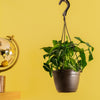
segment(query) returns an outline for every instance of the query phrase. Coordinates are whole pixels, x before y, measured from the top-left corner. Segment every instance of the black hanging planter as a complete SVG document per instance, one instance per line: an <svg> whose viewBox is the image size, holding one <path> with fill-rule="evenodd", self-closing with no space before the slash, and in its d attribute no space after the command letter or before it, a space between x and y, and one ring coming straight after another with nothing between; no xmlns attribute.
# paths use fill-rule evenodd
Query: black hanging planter
<svg viewBox="0 0 100 100"><path fill-rule="evenodd" d="M53 76L56 88L58 92L64 92L62 93L72 92L76 92L76 91L78 87L80 75L80 71L81 73L87 64L85 52L88 51L89 55L88 56L88 61L94 60L93 59L92 53L94 49L89 43L84 41L79 37L74 37L80 42L78 43L74 43L71 39L67 26L66 19L67 12L70 6L70 4L68 0L60 0L60 4L64 1L67 5L67 7L63 14L63 19L64 23L63 30L62 34L61 39L60 41L54 40L53 41L53 46L45 47L42 48L46 53L47 54L43 55L44 60L46 58L48 58L46 62L43 65L44 70L48 72L51 78L53 73ZM81 44L85 44L88 48L89 49L80 48L79 45ZM67 36L66 34L67 31Z"/></svg>
<svg viewBox="0 0 100 100"><path fill-rule="evenodd" d="M79 82L80 72L76 72L72 70L68 69L70 70L63 70L53 71L53 75L56 88L58 92L75 92L77 90Z"/></svg>
<svg viewBox="0 0 100 100"><path fill-rule="evenodd" d="M56 71L58 70L54 71L53 70L53 75L56 88L58 92L75 92L77 90L79 82L80 72L81 71L77 72L76 72L70 69L66 70L60 70ZM59 5L64 1L67 5L67 7L63 14L64 20L64 29L66 27L69 39L71 42L71 40L67 27L65 17L70 6L70 4L68 0L60 0ZM64 40L65 42L65 39Z"/></svg>

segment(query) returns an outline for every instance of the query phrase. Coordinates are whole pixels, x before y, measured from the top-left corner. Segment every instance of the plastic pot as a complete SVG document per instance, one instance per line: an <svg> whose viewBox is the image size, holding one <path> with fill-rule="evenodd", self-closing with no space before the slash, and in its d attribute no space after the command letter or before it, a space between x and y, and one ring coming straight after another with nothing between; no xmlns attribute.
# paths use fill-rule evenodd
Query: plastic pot
<svg viewBox="0 0 100 100"><path fill-rule="evenodd" d="M58 92L75 92L77 90L79 82L80 72L76 72L72 70L68 69L69 70L63 70L53 71L53 75L56 88Z"/></svg>

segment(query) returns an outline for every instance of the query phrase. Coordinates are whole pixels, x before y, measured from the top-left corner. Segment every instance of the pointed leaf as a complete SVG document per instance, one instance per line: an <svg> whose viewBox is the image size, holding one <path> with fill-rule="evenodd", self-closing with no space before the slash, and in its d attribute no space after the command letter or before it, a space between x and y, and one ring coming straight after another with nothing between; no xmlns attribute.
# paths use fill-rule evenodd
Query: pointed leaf
<svg viewBox="0 0 100 100"><path fill-rule="evenodd" d="M91 48L92 51L94 51L94 47L92 47L89 43L85 42L86 45Z"/></svg>
<svg viewBox="0 0 100 100"><path fill-rule="evenodd" d="M82 66L82 60L79 60L76 68L77 68L78 72L80 69L81 71L85 68L83 67Z"/></svg>
<svg viewBox="0 0 100 100"><path fill-rule="evenodd" d="M52 48L53 47L42 47L44 48L40 48L42 49L46 52L49 53Z"/></svg>
<svg viewBox="0 0 100 100"><path fill-rule="evenodd" d="M81 50L80 55L82 63L83 68L87 65L86 61L86 57L84 51L85 50Z"/></svg>
<svg viewBox="0 0 100 100"><path fill-rule="evenodd" d="M93 47L87 42L84 43L89 47Z"/></svg>
<svg viewBox="0 0 100 100"><path fill-rule="evenodd" d="M73 37L78 40L82 43L84 43L84 41L79 37Z"/></svg>
<svg viewBox="0 0 100 100"><path fill-rule="evenodd" d="M57 40L53 40L53 45L55 46L57 44Z"/></svg>
<svg viewBox="0 0 100 100"><path fill-rule="evenodd" d="M66 41L68 41L68 36L66 36Z"/></svg>
<svg viewBox="0 0 100 100"><path fill-rule="evenodd" d="M89 53L89 61L93 60L93 57L91 52L89 48L88 47Z"/></svg>
<svg viewBox="0 0 100 100"><path fill-rule="evenodd" d="M92 51L94 51L94 47L92 47Z"/></svg>
<svg viewBox="0 0 100 100"><path fill-rule="evenodd" d="M58 44L61 45L62 43L61 39L59 42L58 40Z"/></svg>
<svg viewBox="0 0 100 100"><path fill-rule="evenodd" d="M50 77L54 76L52 75L52 71L49 72Z"/></svg>
<svg viewBox="0 0 100 100"><path fill-rule="evenodd" d="M73 70L76 71L76 68L72 65L69 63L68 62L68 67Z"/></svg>
<svg viewBox="0 0 100 100"><path fill-rule="evenodd" d="M43 66L44 70L48 72L51 70L49 69L45 66Z"/></svg>
<svg viewBox="0 0 100 100"><path fill-rule="evenodd" d="M44 59L49 56L49 54L46 54L44 55L43 56Z"/></svg>
<svg viewBox="0 0 100 100"><path fill-rule="evenodd" d="M55 56L53 56L50 61L56 66L58 66L57 59Z"/></svg>
<svg viewBox="0 0 100 100"><path fill-rule="evenodd" d="M74 49L75 52L80 52L81 50L79 47L75 46Z"/></svg>
<svg viewBox="0 0 100 100"><path fill-rule="evenodd" d="M93 58L92 54L89 54L89 61L93 60Z"/></svg>

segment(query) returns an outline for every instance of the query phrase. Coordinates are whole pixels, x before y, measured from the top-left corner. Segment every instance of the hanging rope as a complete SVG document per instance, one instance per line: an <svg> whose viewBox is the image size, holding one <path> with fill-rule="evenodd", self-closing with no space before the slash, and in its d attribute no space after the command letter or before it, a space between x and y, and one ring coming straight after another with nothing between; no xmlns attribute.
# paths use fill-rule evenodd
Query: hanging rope
<svg viewBox="0 0 100 100"><path fill-rule="evenodd" d="M59 5L64 1L67 5L67 7L63 14L63 18L64 22L63 30L61 38L61 40L62 42L64 37L64 41L65 43L66 36L66 32L67 30L67 34L70 42L71 42L71 38L69 33L66 21L66 18L65 18L67 14L67 12L70 6L70 2L67 0L60 0ZM75 57L76 55L77 62L79 62L77 54L75 50L75 46L72 42L72 46L71 46L75 52ZM79 66L80 71L81 69L80 64Z"/></svg>
<svg viewBox="0 0 100 100"><path fill-rule="evenodd" d="M65 10L63 14L64 25L62 34L61 41L63 40L63 35L64 37L64 43L65 41L65 35L66 37L65 31L65 27L70 41L71 43L71 38L69 33L68 30L66 22L66 18L65 17L67 14L67 12L70 7L70 2L67 0L60 0L59 5L63 2L65 2L67 4L67 8Z"/></svg>

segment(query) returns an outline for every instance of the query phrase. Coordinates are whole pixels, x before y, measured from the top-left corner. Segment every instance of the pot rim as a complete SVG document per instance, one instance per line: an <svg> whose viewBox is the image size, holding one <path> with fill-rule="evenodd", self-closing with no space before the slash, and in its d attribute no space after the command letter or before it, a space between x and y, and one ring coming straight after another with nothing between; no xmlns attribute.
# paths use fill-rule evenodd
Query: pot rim
<svg viewBox="0 0 100 100"><path fill-rule="evenodd" d="M74 74L72 75L80 74L81 71L75 72L74 70L70 69L64 69L66 70L63 69L61 70L54 70L53 73L61 73L66 72L68 74Z"/></svg>

